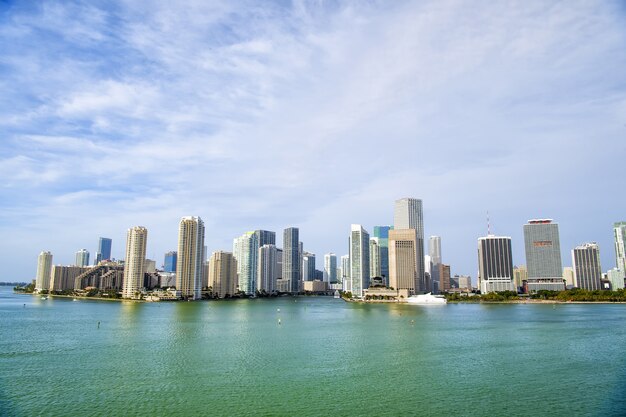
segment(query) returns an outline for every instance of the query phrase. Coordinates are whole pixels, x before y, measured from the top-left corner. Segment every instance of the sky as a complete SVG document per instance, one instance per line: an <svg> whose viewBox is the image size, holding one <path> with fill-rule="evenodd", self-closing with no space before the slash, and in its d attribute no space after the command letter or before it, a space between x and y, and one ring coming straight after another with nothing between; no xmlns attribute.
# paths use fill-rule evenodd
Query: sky
<svg viewBox="0 0 626 417"><path fill-rule="evenodd" d="M551 218L559 223L563 266L571 265L570 249L584 242L599 242L603 271L615 267L612 222L626 220L625 164L626 150L626 6L623 1L273 1L4 1L0 5L0 281L26 281L35 277L38 253L51 250L54 264L72 264L76 250L87 248L94 259L99 236L113 238L113 257L123 258L127 228L138 225L148 228L147 256L161 265L164 253L176 248L180 217L198 215L205 221L207 251L232 250L232 239L251 229L274 230L280 246L284 227L299 227L305 250L317 254L317 269L323 269L323 253L347 254L350 224L361 224L371 233L374 226L392 224L394 200L405 197L423 199L425 235L441 235L443 261L451 266L451 274L477 275L477 238L487 234L487 212L492 233L512 237L515 264L525 264L522 224L532 218Z"/></svg>

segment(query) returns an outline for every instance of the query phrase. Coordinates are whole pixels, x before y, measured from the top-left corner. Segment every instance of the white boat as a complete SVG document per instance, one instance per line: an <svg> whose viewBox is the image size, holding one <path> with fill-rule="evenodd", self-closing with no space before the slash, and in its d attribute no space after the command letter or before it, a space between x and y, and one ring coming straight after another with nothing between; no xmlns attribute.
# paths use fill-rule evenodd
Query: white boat
<svg viewBox="0 0 626 417"><path fill-rule="evenodd" d="M427 305L444 305L448 303L445 297L440 295L433 295L430 293L425 294L421 294L415 295L408 297L406 302L410 304Z"/></svg>

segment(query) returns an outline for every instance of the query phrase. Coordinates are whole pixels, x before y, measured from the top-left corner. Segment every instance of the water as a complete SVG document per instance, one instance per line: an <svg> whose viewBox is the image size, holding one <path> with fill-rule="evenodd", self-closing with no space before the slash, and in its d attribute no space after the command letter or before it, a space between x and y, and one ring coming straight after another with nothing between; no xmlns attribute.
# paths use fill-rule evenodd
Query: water
<svg viewBox="0 0 626 417"><path fill-rule="evenodd" d="M383 304L360 305L324 297L244 300L222 302L139 303L40 298L13 294L10 288L0 286L0 415L19 416L98 415L303 415L320 416L362 415L381 416L416 415L510 416L514 415L601 416L626 414L626 355L626 305L455 305L427 307Z"/></svg>

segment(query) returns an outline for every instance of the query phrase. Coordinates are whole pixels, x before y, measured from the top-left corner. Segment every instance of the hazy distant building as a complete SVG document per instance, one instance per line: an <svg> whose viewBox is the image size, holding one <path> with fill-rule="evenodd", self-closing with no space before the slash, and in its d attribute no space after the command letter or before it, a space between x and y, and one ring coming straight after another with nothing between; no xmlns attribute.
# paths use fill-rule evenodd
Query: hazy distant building
<svg viewBox="0 0 626 417"><path fill-rule="evenodd" d="M369 233L360 225L356 224L352 224L349 239L350 261L350 278L352 295L359 298L363 297L363 290L369 287L370 273L369 242Z"/></svg>
<svg viewBox="0 0 626 417"><path fill-rule="evenodd" d="M370 262L370 277L382 277L381 259L381 250L378 238L372 237L369 242Z"/></svg>
<svg viewBox="0 0 626 417"><path fill-rule="evenodd" d="M156 272L156 261L151 259L146 258L145 261L144 267L145 271L145 273L149 273L152 274Z"/></svg>
<svg viewBox="0 0 626 417"><path fill-rule="evenodd" d="M209 263L209 275L208 282L210 287L212 287L213 294L220 298L224 298L235 294L237 285L237 263L232 253L221 251L215 251L211 256Z"/></svg>
<svg viewBox="0 0 626 417"><path fill-rule="evenodd" d="M564 267L563 270L563 279L565 283L566 287L572 288L577 286L576 283L574 269L571 267Z"/></svg>
<svg viewBox="0 0 626 417"><path fill-rule="evenodd" d="M164 272L176 272L177 256L177 252L175 251L170 251L165 254L164 261Z"/></svg>
<svg viewBox="0 0 626 417"><path fill-rule="evenodd" d="M500 237L489 235L490 236L478 238L478 252L479 274L480 289L481 293L497 292L504 291L516 291L513 274L513 269L511 237Z"/></svg>
<svg viewBox="0 0 626 417"><path fill-rule="evenodd" d="M451 287L451 278L450 265L440 264L437 265L439 270L439 290L445 292L450 291Z"/></svg>
<svg viewBox="0 0 626 417"><path fill-rule="evenodd" d="M428 250L431 261L434 265L442 263L441 248L441 237L437 236L430 236L429 241Z"/></svg>
<svg viewBox="0 0 626 417"><path fill-rule="evenodd" d="M315 254L308 252L304 251L302 255L302 281L311 281L315 280L315 270L316 272L315 263Z"/></svg>
<svg viewBox="0 0 626 417"><path fill-rule="evenodd" d="M469 276L463 275L459 275L458 278L458 286L461 290L470 291L472 288L471 277Z"/></svg>
<svg viewBox="0 0 626 417"><path fill-rule="evenodd" d="M50 291L59 291L72 290L74 289L75 279L89 269L87 267L73 266L67 266L57 265L52 267L50 286Z"/></svg>
<svg viewBox="0 0 626 417"><path fill-rule="evenodd" d="M90 254L88 250L84 249L81 249L75 253L75 266L84 267L85 267L89 265L89 260Z"/></svg>
<svg viewBox="0 0 626 417"><path fill-rule="evenodd" d="M203 262L205 229L204 224L200 217L192 216L186 216L181 219L179 226L176 275L176 289L180 291L183 298L200 299L201 293Z"/></svg>
<svg viewBox="0 0 626 417"><path fill-rule="evenodd" d="M420 286L417 268L418 267L416 253L418 246L417 237L417 233L415 229L401 229L395 228L389 231L389 287L398 290L408 290L410 294L414 294L419 291Z"/></svg>
<svg viewBox="0 0 626 417"><path fill-rule="evenodd" d="M601 289L602 269L601 271L599 248L596 243L587 243L576 247L572 251L572 263L575 276L576 286L583 289L592 291Z"/></svg>
<svg viewBox="0 0 626 417"><path fill-rule="evenodd" d="M351 291L350 270L350 260L349 255L342 255L341 258L341 276L340 274L342 286L343 291Z"/></svg>
<svg viewBox="0 0 626 417"><path fill-rule="evenodd" d="M522 287L524 285L524 281L527 281L528 277L528 273L527 269L525 265L519 265L521 266L514 267L513 271L514 281L514 285L518 288Z"/></svg>
<svg viewBox="0 0 626 417"><path fill-rule="evenodd" d="M424 240L423 217L422 200L411 198L404 198L395 201L394 218L394 229L406 230L407 229L412 229L416 230L416 262L415 260L417 274L418 286L414 291L419 292L427 289L426 286L424 262Z"/></svg>
<svg viewBox="0 0 626 417"><path fill-rule="evenodd" d="M562 267L558 224L554 223L551 219L537 219L530 220L524 226L524 231L525 249L528 272L528 289L530 293L542 290L552 290L559 291L564 289L564 284L562 276Z"/></svg>
<svg viewBox="0 0 626 417"><path fill-rule="evenodd" d="M333 253L328 253L324 255L324 281L332 283L338 281L337 276L337 256Z"/></svg>
<svg viewBox="0 0 626 417"><path fill-rule="evenodd" d="M124 268L124 272L122 298L137 298L139 290L143 289L145 269L145 260L147 240L147 228L140 226L131 227L127 232L126 253Z"/></svg>
<svg viewBox="0 0 626 417"><path fill-rule="evenodd" d="M52 262L53 256L51 252L47 251L42 251L38 257L38 263L36 279L35 284L35 291L50 290L50 282L52 267Z"/></svg>
<svg viewBox="0 0 626 417"><path fill-rule="evenodd" d="M384 278L385 284L388 284L389 274L389 268L388 245L388 238L389 230L393 230L393 226L374 226L373 233L373 237L378 238L378 243L380 250L380 264L381 276Z"/></svg>
<svg viewBox="0 0 626 417"><path fill-rule="evenodd" d="M615 222L614 225L614 239L615 245L616 265L617 269L621 271L626 276L626 222Z"/></svg>
<svg viewBox="0 0 626 417"><path fill-rule="evenodd" d="M290 289L292 293L298 293L300 284L301 272L301 267L299 241L299 228L291 227L284 230L283 237L283 268L282 279L290 281Z"/></svg>
<svg viewBox="0 0 626 417"><path fill-rule="evenodd" d="M282 267L279 261L279 249L273 244L265 244L259 248L258 256L257 277L257 290L271 293L276 290L276 282L279 278L281 274L278 270Z"/></svg>
<svg viewBox="0 0 626 417"><path fill-rule="evenodd" d="M99 239L98 250L96 256L95 263L96 265L100 262L104 260L110 260L111 258L112 239L108 238L100 237Z"/></svg>
<svg viewBox="0 0 626 417"><path fill-rule="evenodd" d="M239 290L247 294L254 294L257 287L256 282L257 278L258 248L258 236L254 231L250 231L233 240L233 254L237 262L237 270Z"/></svg>

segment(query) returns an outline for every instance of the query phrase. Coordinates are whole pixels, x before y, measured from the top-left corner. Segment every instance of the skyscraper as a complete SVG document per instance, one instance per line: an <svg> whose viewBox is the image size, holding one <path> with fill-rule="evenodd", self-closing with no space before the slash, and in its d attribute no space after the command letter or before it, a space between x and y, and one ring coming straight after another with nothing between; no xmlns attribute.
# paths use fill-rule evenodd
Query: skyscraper
<svg viewBox="0 0 626 417"><path fill-rule="evenodd" d="M177 252L175 251L170 251L165 254L164 259L164 272L173 273L171 272L176 272L177 256Z"/></svg>
<svg viewBox="0 0 626 417"><path fill-rule="evenodd" d="M524 281L527 281L528 277L528 273L527 269L525 265L519 265L521 266L514 267L513 271L514 281L516 288L522 287L524 285Z"/></svg>
<svg viewBox="0 0 626 417"><path fill-rule="evenodd" d="M363 290L369 288L370 274L369 240L369 233L360 225L356 224L352 224L349 240L350 260L350 271L351 291L354 297L363 298Z"/></svg>
<svg viewBox="0 0 626 417"><path fill-rule="evenodd" d="M52 267L52 262L53 256L51 252L47 251L42 251L38 257L38 263L36 279L35 286L35 291L50 290L50 282Z"/></svg>
<svg viewBox="0 0 626 417"><path fill-rule="evenodd" d="M614 225L614 240L615 244L616 266L619 271L621 271L624 276L626 276L626 222L615 222Z"/></svg>
<svg viewBox="0 0 626 417"><path fill-rule="evenodd" d="M595 243L587 243L576 247L572 251L572 264L575 278L576 286L580 288L593 291L602 289L601 286L602 272L600 262L599 246Z"/></svg>
<svg viewBox="0 0 626 417"><path fill-rule="evenodd" d="M89 260L90 252L85 249L81 249L75 253L75 265L80 267L84 267L88 265L89 265Z"/></svg>
<svg viewBox="0 0 626 417"><path fill-rule="evenodd" d="M514 280L511 237L499 237L490 235L478 239L478 250L479 280L481 293L485 294L490 292L511 291L516 291Z"/></svg>
<svg viewBox="0 0 626 417"><path fill-rule="evenodd" d="M425 277L424 256L424 241L423 218L422 200L411 198L404 198L395 201L394 220L394 230L401 230L412 229L416 230L416 266L418 281L418 286L415 291L423 291L427 289Z"/></svg>
<svg viewBox="0 0 626 417"><path fill-rule="evenodd" d="M122 298L137 298L139 292L144 285L145 264L145 260L147 240L147 231L146 227L136 226L127 230L126 255L124 265L124 272Z"/></svg>
<svg viewBox="0 0 626 417"><path fill-rule="evenodd" d="M299 243L299 229L294 227L284 229L283 240L283 268L282 279L291 281L290 282L291 293L298 293L300 287L301 267Z"/></svg>
<svg viewBox="0 0 626 417"><path fill-rule="evenodd" d="M315 280L315 254L308 252L304 251L302 257L303 258L302 265L302 281L311 281Z"/></svg>
<svg viewBox="0 0 626 417"><path fill-rule="evenodd" d="M409 290L409 293L414 294L419 291L420 286L417 269L417 259L416 252L418 244L417 241L417 233L415 229L395 229L389 231L389 286L397 290Z"/></svg>
<svg viewBox="0 0 626 417"><path fill-rule="evenodd" d="M333 253L328 253L324 255L324 266L325 280L328 282L333 283L338 281L337 276L337 256Z"/></svg>
<svg viewBox="0 0 626 417"><path fill-rule="evenodd" d="M342 287L343 291L351 291L350 270L350 260L349 255L342 255L341 258L341 279Z"/></svg>
<svg viewBox="0 0 626 417"><path fill-rule="evenodd" d="M99 240L98 249L95 261L96 265L103 260L107 260L111 259L112 240L109 238L100 237Z"/></svg>
<svg viewBox="0 0 626 417"><path fill-rule="evenodd" d="M257 275L258 251L259 247L258 242L258 235L253 231L245 233L239 237L234 239L233 244L233 254L237 262L237 269L239 289L247 294L254 294L257 288Z"/></svg>
<svg viewBox="0 0 626 417"><path fill-rule="evenodd" d="M176 274L176 288L181 291L182 298L200 299L201 295L202 275L205 231L204 224L200 217L192 216L182 217L179 226L179 231Z"/></svg>
<svg viewBox="0 0 626 417"><path fill-rule="evenodd" d="M369 242L370 262L370 277L381 277L382 273L381 258L381 249L379 239L375 237L371 237Z"/></svg>
<svg viewBox="0 0 626 417"><path fill-rule="evenodd" d="M429 236L429 243L428 247L429 251L429 255L431 259L432 264L434 265L442 263L441 250L441 237L437 236Z"/></svg>
<svg viewBox="0 0 626 417"><path fill-rule="evenodd" d="M221 251L215 251L211 256L209 263L209 274L208 283L212 288L213 294L218 296L220 298L224 298L235 294L237 285L237 268L236 261L232 253Z"/></svg>
<svg viewBox="0 0 626 417"><path fill-rule="evenodd" d="M260 247L258 252L257 283L257 290L266 292L269 294L276 290L276 281L279 277L281 273L279 270L279 266L282 268L279 258L279 249L273 244L265 244Z"/></svg>
<svg viewBox="0 0 626 417"><path fill-rule="evenodd" d="M528 274L528 289L530 293L542 290L564 290L564 284L562 276L562 267L558 224L549 219L536 219L528 221L524 226L525 251L526 255Z"/></svg>
<svg viewBox="0 0 626 417"><path fill-rule="evenodd" d="M374 226L373 235L374 237L378 238L378 242L380 249L380 273L384 279L386 285L389 281L389 267L388 244L388 238L389 230L393 229L393 226Z"/></svg>

